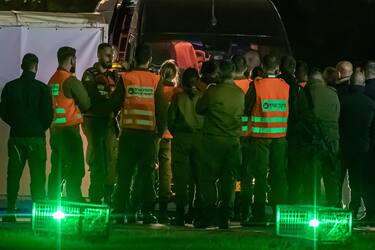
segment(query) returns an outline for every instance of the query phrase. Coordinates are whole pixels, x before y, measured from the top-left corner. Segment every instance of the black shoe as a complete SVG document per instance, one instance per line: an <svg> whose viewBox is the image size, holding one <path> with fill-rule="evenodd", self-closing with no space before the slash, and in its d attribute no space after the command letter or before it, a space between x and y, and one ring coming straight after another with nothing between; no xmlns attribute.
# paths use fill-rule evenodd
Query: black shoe
<svg viewBox="0 0 375 250"><path fill-rule="evenodd" d="M352 223L356 226L365 227L375 227L375 216L366 215L365 217L364 217L360 220L356 220Z"/></svg>
<svg viewBox="0 0 375 250"><path fill-rule="evenodd" d="M147 213L143 215L143 224L146 225L153 224L157 224L158 222L157 218L151 213Z"/></svg>
<svg viewBox="0 0 375 250"><path fill-rule="evenodd" d="M185 216L184 220L186 223L187 224L193 224L194 219L194 215L192 211L191 213L190 210Z"/></svg>
<svg viewBox="0 0 375 250"><path fill-rule="evenodd" d="M174 226L184 227L185 225L185 223L184 218L183 220L180 216L176 216L172 221L171 224Z"/></svg>
<svg viewBox="0 0 375 250"><path fill-rule="evenodd" d="M161 224L166 224L170 223L171 220L167 213L163 213L159 215L158 218L158 222Z"/></svg>
<svg viewBox="0 0 375 250"><path fill-rule="evenodd" d="M251 221L251 217L250 216L243 219L241 219L240 225L243 227L250 227L252 226Z"/></svg>
<svg viewBox="0 0 375 250"><path fill-rule="evenodd" d="M251 217L245 221L241 222L241 226L246 227L264 227L269 225L265 217Z"/></svg>
<svg viewBox="0 0 375 250"><path fill-rule="evenodd" d="M135 224L137 221L137 215L134 213L130 213L126 215L125 216L125 220L126 224Z"/></svg>
<svg viewBox="0 0 375 250"><path fill-rule="evenodd" d="M229 229L229 225L230 223L229 219L220 219L219 224L219 229Z"/></svg>
<svg viewBox="0 0 375 250"><path fill-rule="evenodd" d="M2 218L2 222L7 223L16 223L16 216L13 214L6 214L8 215L4 215Z"/></svg>
<svg viewBox="0 0 375 250"><path fill-rule="evenodd" d="M207 221L198 219L195 219L193 222L193 224L194 228L201 229L205 229L209 227L209 223Z"/></svg>

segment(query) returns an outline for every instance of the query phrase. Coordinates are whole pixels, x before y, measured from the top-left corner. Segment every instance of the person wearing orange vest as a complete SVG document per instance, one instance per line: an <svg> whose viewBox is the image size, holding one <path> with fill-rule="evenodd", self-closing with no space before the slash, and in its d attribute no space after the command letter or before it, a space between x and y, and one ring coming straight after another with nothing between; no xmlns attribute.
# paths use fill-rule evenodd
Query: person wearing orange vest
<svg viewBox="0 0 375 250"><path fill-rule="evenodd" d="M171 141L173 137L167 128L164 133L162 138L159 143L158 157L159 167L159 190L159 218L158 216L159 223L169 222L169 219L167 211L167 207L172 194L171 187L172 176L171 161ZM160 84L162 84L165 98L165 100L169 105L172 99L178 88L177 87L175 81L178 71L176 64L171 60L167 60L169 61L164 62L160 69Z"/></svg>
<svg viewBox="0 0 375 250"><path fill-rule="evenodd" d="M238 175L239 180L236 186L236 195L240 191L239 202L239 210L241 221L247 221L250 215L251 194L252 178L250 171L249 138L249 117L244 114L241 118L242 127L241 125L241 142L242 162L241 167L238 171ZM251 82L245 75L248 68L246 63L246 59L241 55L235 55L232 59L235 66L235 75L234 82L243 92L245 96L249 88ZM235 214L238 211L235 206Z"/></svg>
<svg viewBox="0 0 375 250"><path fill-rule="evenodd" d="M84 72L82 79L83 84L88 92L92 104L90 110L84 114L83 132L85 133L88 143L86 155L86 160L90 168L90 180L89 197L91 203L101 204L103 197L106 204L110 204L115 181L113 176L111 182L107 182L109 175L114 175L115 169L113 166L115 155L114 145L116 142L116 135L118 130L114 112L104 112L99 110L109 99L116 86L118 79L117 71L112 71L112 57L113 55L112 46L107 43L103 43L98 46L97 55L98 53L98 62Z"/></svg>
<svg viewBox="0 0 375 250"><path fill-rule="evenodd" d="M85 169L82 139L80 133L80 125L83 121L82 112L87 111L90 107L90 100L86 91L81 82L75 77L76 55L76 50L69 47L63 47L58 50L57 54L59 66L57 70L50 79L48 83L51 89L52 93L54 113L54 119L50 131L51 137L50 141L51 147L51 171L48 182L48 197L52 200L57 200L61 198L61 184L64 179L66 182L67 199L74 201L82 201L82 196L81 187L82 179L85 173Z"/></svg>
<svg viewBox="0 0 375 250"><path fill-rule="evenodd" d="M137 49L135 57L137 68L131 71L122 73L121 77L123 84L114 93L114 98L121 101L120 125L122 130L120 137L119 143L117 167L118 173L117 193L115 203L115 213L120 214L117 220L120 224L124 222L122 214L126 213L126 221L133 221L135 214L134 208L130 202L130 192L133 176L137 167L137 173L140 183L140 190L136 190L142 199L143 224L157 223L157 218L153 216L155 192L154 188L153 175L155 167L156 152L158 140L162 137L166 127L166 112L167 106L164 98L163 87L160 83L160 77L148 69L152 59L152 51L150 47L146 45L140 45Z"/></svg>
<svg viewBox="0 0 375 250"><path fill-rule="evenodd" d="M266 223L265 213L266 197L268 182L271 186L270 202L273 207L275 212L276 205L286 202L287 192L286 170L287 166L287 145L286 136L288 123L288 117L289 109L288 105L289 97L289 85L283 80L275 76L278 70L278 62L276 57L272 55L268 55L264 57L263 66L265 74L264 78L260 79L256 79L250 87L245 99L245 113L249 114L251 123L250 134L250 150L252 153L252 171L255 177L254 196L254 202L252 208L253 217L246 223L243 223L243 226ZM268 181L267 183L267 175L268 171L270 172Z"/></svg>

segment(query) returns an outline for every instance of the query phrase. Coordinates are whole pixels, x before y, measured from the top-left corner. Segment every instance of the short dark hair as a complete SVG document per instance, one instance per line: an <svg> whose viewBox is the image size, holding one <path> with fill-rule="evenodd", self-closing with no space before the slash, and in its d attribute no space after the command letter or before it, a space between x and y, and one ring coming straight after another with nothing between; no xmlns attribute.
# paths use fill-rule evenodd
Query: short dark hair
<svg viewBox="0 0 375 250"><path fill-rule="evenodd" d="M201 73L203 75L210 75L214 74L218 72L218 67L216 63L214 61L210 60L211 61L207 61L202 64Z"/></svg>
<svg viewBox="0 0 375 250"><path fill-rule="evenodd" d="M112 50L112 46L108 43L103 43L99 44L97 51L99 54L103 49L107 48L111 48Z"/></svg>
<svg viewBox="0 0 375 250"><path fill-rule="evenodd" d="M136 50L135 58L138 65L142 65L147 63L152 57L152 50L150 46L146 44L144 44L139 46L138 46Z"/></svg>
<svg viewBox="0 0 375 250"><path fill-rule="evenodd" d="M26 53L28 54L25 54L22 60L21 69L24 70L31 70L34 66L38 64L39 61L37 56L36 55L31 53Z"/></svg>
<svg viewBox="0 0 375 250"><path fill-rule="evenodd" d="M323 77L327 84L330 85L335 85L339 79L339 73L336 68L332 67L328 67L324 70L323 75Z"/></svg>
<svg viewBox="0 0 375 250"><path fill-rule="evenodd" d="M63 63L69 58L76 55L76 50L74 48L68 47L62 47L58 50L57 55L58 59L58 63L61 64Z"/></svg>
<svg viewBox="0 0 375 250"><path fill-rule="evenodd" d="M182 86L187 89L190 89L191 87L191 83L194 81L199 79L199 74L197 70L193 68L189 68L185 70L182 75Z"/></svg>
<svg viewBox="0 0 375 250"><path fill-rule="evenodd" d="M264 71L262 67L258 66L254 68L251 73L251 79L254 80L256 79L254 78L261 77L262 77L264 73Z"/></svg>
<svg viewBox="0 0 375 250"><path fill-rule="evenodd" d="M263 64L264 70L272 70L276 69L279 65L278 59L275 55L271 54L267 54L263 59Z"/></svg>
<svg viewBox="0 0 375 250"><path fill-rule="evenodd" d="M235 66L232 61L226 60L220 64L221 78L222 80L227 79L231 79L233 76L234 71L235 73Z"/></svg>
<svg viewBox="0 0 375 250"><path fill-rule="evenodd" d="M291 56L283 56L281 60L280 68L282 72L283 74L284 72L282 71L288 71L286 72L292 73L296 68L296 60Z"/></svg>
<svg viewBox="0 0 375 250"><path fill-rule="evenodd" d="M236 73L240 73L244 72L247 68L247 63L245 57L241 55L237 54L232 57L232 62L234 63L235 67L235 69Z"/></svg>

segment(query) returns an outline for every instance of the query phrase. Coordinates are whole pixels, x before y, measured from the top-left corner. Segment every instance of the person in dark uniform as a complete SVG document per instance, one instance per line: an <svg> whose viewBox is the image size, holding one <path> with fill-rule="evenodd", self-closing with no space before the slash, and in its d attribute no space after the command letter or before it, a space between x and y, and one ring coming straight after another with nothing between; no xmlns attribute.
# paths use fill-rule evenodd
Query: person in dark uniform
<svg viewBox="0 0 375 250"><path fill-rule="evenodd" d="M221 80L219 84L209 87L204 96L197 102L196 107L197 113L204 116L204 123L202 131L203 136L202 143L202 166L199 172L199 181L201 189L202 203L202 208L204 212L196 224L194 225L199 228L204 228L210 225L212 221L212 212L216 210L217 202L220 201L219 210L219 228L224 229L229 228L229 218L232 212L234 204L236 170L240 169L241 161L241 149L240 145L241 125L241 118L244 113L244 94L242 90L234 84L235 65L229 61L225 61L220 65L221 75ZM220 181L219 193L215 182Z"/></svg>
<svg viewBox="0 0 375 250"><path fill-rule="evenodd" d="M53 118L52 99L49 89L47 85L35 79L38 67L38 59L36 55L32 54L26 54L23 59L21 67L23 70L21 77L6 84L2 92L0 107L0 117L11 127L8 143L8 169L7 188L8 216L3 217L3 222L15 222L16 218L14 214L16 209L16 201L19 189L19 184L26 162L28 162L31 178L31 193L33 202L45 199L46 163L46 145L45 132L51 124Z"/></svg>
<svg viewBox="0 0 375 250"><path fill-rule="evenodd" d="M90 110L84 114L84 119L83 130L88 140L87 155L87 162L90 167L90 181L89 198L92 203L101 203L104 197L106 203L110 203L114 183L109 183L112 185L106 185L107 176L109 175L110 165L115 157L113 147L116 140L116 136L118 133L117 124L114 112L105 112L101 110L101 105L105 104L108 99L115 88L116 83L119 78L116 71L112 70L112 65L113 51L111 45L103 43L98 46L98 62L84 72L82 80L91 100L92 106Z"/></svg>

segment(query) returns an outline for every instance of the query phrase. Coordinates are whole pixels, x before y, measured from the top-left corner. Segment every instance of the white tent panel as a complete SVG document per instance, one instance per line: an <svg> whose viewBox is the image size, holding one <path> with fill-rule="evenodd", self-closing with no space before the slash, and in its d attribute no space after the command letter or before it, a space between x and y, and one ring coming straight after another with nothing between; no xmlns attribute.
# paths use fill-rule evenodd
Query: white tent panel
<svg viewBox="0 0 375 250"><path fill-rule="evenodd" d="M43 13L43 16L27 13L12 20L15 15L10 13L4 22L5 13L0 11L0 55L0 92L5 83L18 77L21 73L20 66L23 55L27 53L35 53L39 58L39 67L37 78L43 82L47 82L57 67L57 49L63 46L69 46L77 49L77 77L80 78L86 68L91 67L96 60L96 51L99 44L106 41L106 37L107 25L103 23L92 25L85 14L80 14L70 19L71 14L62 14L54 20L50 15ZM0 195L6 194L7 147L9 128L3 121L0 121ZM30 182L29 175L29 171L25 169L20 185L20 195L29 195L30 191L29 186ZM88 167L86 166L86 175L83 182L82 188L84 195L87 195L89 183ZM48 155L47 162L47 175L50 170L50 149L48 145L47 150ZM85 137L83 135L84 147L87 145ZM47 146L49 143L49 138L47 133ZM12 26L10 22L18 23ZM22 19L22 25L19 24Z"/></svg>

